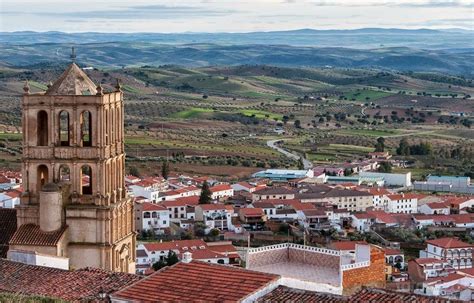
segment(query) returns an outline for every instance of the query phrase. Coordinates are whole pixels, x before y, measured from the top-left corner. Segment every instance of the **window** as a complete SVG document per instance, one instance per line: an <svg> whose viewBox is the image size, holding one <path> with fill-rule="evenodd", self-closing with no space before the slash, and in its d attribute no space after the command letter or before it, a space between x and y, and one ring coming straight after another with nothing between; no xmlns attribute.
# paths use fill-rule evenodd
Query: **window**
<svg viewBox="0 0 474 303"><path fill-rule="evenodd" d="M48 116L46 112L42 110L38 112L37 117L37 130L36 128L37 134L37 146L47 146L48 144Z"/></svg>
<svg viewBox="0 0 474 303"><path fill-rule="evenodd" d="M61 111L59 114L59 145L62 146L70 146L70 132L69 128L70 124L69 117L69 113L66 111Z"/></svg>
<svg viewBox="0 0 474 303"><path fill-rule="evenodd" d="M65 182L70 181L70 170L68 166L66 165L61 165L59 169L59 181Z"/></svg>
<svg viewBox="0 0 474 303"><path fill-rule="evenodd" d="M81 144L83 147L87 147L92 146L92 116L90 112L89 111L85 111L83 112L82 112L80 117L81 133Z"/></svg>
<svg viewBox="0 0 474 303"><path fill-rule="evenodd" d="M48 167L45 165L39 165L37 169L37 190L40 191L44 185L48 182Z"/></svg>
<svg viewBox="0 0 474 303"><path fill-rule="evenodd" d="M89 165L83 165L81 169L81 184L82 194L85 195L91 195L93 191L92 190L92 171Z"/></svg>
<svg viewBox="0 0 474 303"><path fill-rule="evenodd" d="M150 218L150 212L144 212L144 213L143 217L146 218Z"/></svg>

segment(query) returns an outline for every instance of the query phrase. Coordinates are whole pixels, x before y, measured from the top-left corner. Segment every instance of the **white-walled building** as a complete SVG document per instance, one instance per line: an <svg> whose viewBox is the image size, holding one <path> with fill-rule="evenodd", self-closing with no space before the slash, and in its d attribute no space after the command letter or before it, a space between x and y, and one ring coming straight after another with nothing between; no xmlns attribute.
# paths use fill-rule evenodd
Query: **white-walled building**
<svg viewBox="0 0 474 303"><path fill-rule="evenodd" d="M233 231L234 229L232 222L232 216L234 212L232 205L216 204L203 204L195 206L195 221L202 221L206 226L206 233L213 229L218 229L222 231Z"/></svg>
<svg viewBox="0 0 474 303"><path fill-rule="evenodd" d="M442 202L433 202L431 203L427 203L422 205L418 207L418 212L424 214L430 215L437 214L449 215L450 213L450 208L449 204Z"/></svg>
<svg viewBox="0 0 474 303"><path fill-rule="evenodd" d="M419 195L415 194L407 193L402 193L400 194L395 194L387 195L388 200L387 201L387 207L386 211L390 213L417 213L418 199Z"/></svg>
<svg viewBox="0 0 474 303"><path fill-rule="evenodd" d="M455 238L438 238L438 239L426 241L427 245L425 250L420 251L420 258L433 258L441 260L447 260L453 268L458 269L471 268L473 264L473 255L474 245L461 241Z"/></svg>
<svg viewBox="0 0 474 303"><path fill-rule="evenodd" d="M151 229L156 233L159 234L163 233L165 229L170 228L170 213L168 209L162 205L152 203L148 202L142 203L135 203L135 214L136 228L137 232L147 231Z"/></svg>
<svg viewBox="0 0 474 303"><path fill-rule="evenodd" d="M364 171L360 171L358 176L365 177L382 177L384 180L386 186L391 186L408 187L412 185L411 178L411 172L405 173L406 174L384 173L378 172Z"/></svg>
<svg viewBox="0 0 474 303"><path fill-rule="evenodd" d="M21 193L19 191L13 190L9 190L11 191L1 192L0 195L0 208L16 208L14 207L20 204L20 197Z"/></svg>
<svg viewBox="0 0 474 303"><path fill-rule="evenodd" d="M211 197L212 200L224 200L233 196L234 194L234 189L231 185L227 184L221 184L210 187L210 191L212 192Z"/></svg>
<svg viewBox="0 0 474 303"><path fill-rule="evenodd" d="M165 206L169 210L170 214L170 220L173 222L180 222L180 220L184 220L188 219L187 212L187 206L195 206L199 204L199 196L191 196L189 197L185 197L170 201L164 201L159 204Z"/></svg>

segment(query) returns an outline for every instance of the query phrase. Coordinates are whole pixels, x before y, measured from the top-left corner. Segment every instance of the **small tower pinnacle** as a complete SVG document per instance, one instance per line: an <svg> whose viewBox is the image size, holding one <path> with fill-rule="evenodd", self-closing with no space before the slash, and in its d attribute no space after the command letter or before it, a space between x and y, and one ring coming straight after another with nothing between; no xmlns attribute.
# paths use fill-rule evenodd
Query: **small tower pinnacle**
<svg viewBox="0 0 474 303"><path fill-rule="evenodd" d="M116 92L122 92L122 86L119 79L117 77L116 82L116 84L115 89L116 87Z"/></svg>
<svg viewBox="0 0 474 303"><path fill-rule="evenodd" d="M72 47L72 51L70 57L72 62L75 63L76 59L75 49L76 48Z"/></svg>
<svg viewBox="0 0 474 303"><path fill-rule="evenodd" d="M26 95L30 94L30 88L28 80L26 80L23 88L24 92L24 94L28 94Z"/></svg>

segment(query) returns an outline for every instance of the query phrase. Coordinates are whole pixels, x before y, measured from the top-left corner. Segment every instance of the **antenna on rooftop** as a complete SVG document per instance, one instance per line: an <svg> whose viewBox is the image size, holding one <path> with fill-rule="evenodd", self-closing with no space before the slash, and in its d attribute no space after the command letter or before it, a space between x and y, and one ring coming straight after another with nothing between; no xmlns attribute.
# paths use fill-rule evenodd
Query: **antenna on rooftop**
<svg viewBox="0 0 474 303"><path fill-rule="evenodd" d="M76 48L72 47L72 51L70 57L72 62L75 63L76 59L76 56L75 49Z"/></svg>

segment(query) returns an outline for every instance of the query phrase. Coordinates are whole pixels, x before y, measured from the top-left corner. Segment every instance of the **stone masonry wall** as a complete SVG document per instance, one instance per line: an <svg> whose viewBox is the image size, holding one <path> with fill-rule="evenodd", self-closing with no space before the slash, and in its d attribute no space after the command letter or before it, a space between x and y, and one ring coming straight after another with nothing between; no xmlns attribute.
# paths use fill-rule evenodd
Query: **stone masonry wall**
<svg viewBox="0 0 474 303"><path fill-rule="evenodd" d="M334 268L337 272L339 268L340 256L334 256L316 252L299 250L300 249L290 249L289 255L292 262L303 263L320 267Z"/></svg>
<svg viewBox="0 0 474 303"><path fill-rule="evenodd" d="M288 260L288 247L273 249L249 254L246 263L247 268L251 269L259 266L263 266L271 264L287 262Z"/></svg>

